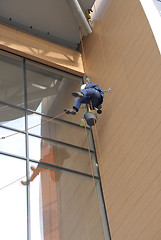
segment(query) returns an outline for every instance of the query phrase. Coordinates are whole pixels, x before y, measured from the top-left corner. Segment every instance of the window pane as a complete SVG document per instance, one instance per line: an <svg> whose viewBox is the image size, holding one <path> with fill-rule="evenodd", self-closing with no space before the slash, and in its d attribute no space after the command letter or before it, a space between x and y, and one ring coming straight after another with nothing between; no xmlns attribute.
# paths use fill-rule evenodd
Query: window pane
<svg viewBox="0 0 161 240"><path fill-rule="evenodd" d="M56 116L62 113L64 113L60 118L67 119L73 122L80 123L81 119L83 116L84 109L79 112L76 116L70 116L66 114L64 112L64 108L70 108L73 106L74 98L72 95L72 91L80 90L80 87L82 80L81 78L67 73L37 64L32 63L28 61L27 64L27 72L26 70L27 78L27 82L28 104L28 108L32 110L52 116Z"/></svg>
<svg viewBox="0 0 161 240"><path fill-rule="evenodd" d="M91 240L105 240L104 236L102 222L96 194L95 189L92 178L82 177L76 176L71 174L67 174L63 171L59 172L41 168L41 173L38 178L31 182L31 213L32 211L31 220L31 233L32 239L35 239L35 235L37 240L48 239L73 240L77 239L78 240L86 239Z"/></svg>
<svg viewBox="0 0 161 240"><path fill-rule="evenodd" d="M18 108L13 108L7 105L1 104L0 105L0 124L3 126L9 127L20 130L24 130L25 128L25 112L24 110L16 109Z"/></svg>
<svg viewBox="0 0 161 240"><path fill-rule="evenodd" d="M24 91L23 78L23 74L22 59L14 56L12 54L8 54L1 51L0 52L0 96L0 100L6 102L10 103L23 107L24 105Z"/></svg>
<svg viewBox="0 0 161 240"><path fill-rule="evenodd" d="M27 216L26 195L26 189L21 183L21 179L25 176L26 170L26 165L25 161L10 157L5 156L0 154L0 224L1 222L0 239L10 240L9 239L23 240L27 239Z"/></svg>
<svg viewBox="0 0 161 240"><path fill-rule="evenodd" d="M32 114L28 116L29 128L29 133L37 134L38 135L56 140L68 143L77 146L82 147L88 149L88 139L89 137L91 139L91 132L88 128L87 130L87 134L86 135L85 129L78 126L73 125L69 123L63 122L60 121L55 119L53 120L49 118L45 117L36 114ZM90 149L94 151L92 141L91 140L90 142ZM88 138L87 137L88 134Z"/></svg>
<svg viewBox="0 0 161 240"><path fill-rule="evenodd" d="M94 174L98 177L97 166L94 152L91 155L91 162L89 157L89 153L90 152L77 149L77 148L65 146L64 144L57 144L51 141L47 141L40 138L33 137L29 136L29 155L30 159L31 159L52 164L71 169L90 174L92 174L92 169L90 168L93 167L94 169ZM92 161L92 167L91 164Z"/></svg>
<svg viewBox="0 0 161 240"><path fill-rule="evenodd" d="M0 139L0 151L16 155L23 157L25 157L25 134L19 133L15 131L8 130L1 127L0 130L0 138L2 137L5 139Z"/></svg>

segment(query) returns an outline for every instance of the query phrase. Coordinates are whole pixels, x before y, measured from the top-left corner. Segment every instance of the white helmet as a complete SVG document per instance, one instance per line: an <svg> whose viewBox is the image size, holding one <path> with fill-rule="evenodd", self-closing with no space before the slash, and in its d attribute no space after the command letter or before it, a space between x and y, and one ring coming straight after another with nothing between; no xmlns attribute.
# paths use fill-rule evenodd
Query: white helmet
<svg viewBox="0 0 161 240"><path fill-rule="evenodd" d="M82 91L86 86L86 84L83 84L80 89Z"/></svg>

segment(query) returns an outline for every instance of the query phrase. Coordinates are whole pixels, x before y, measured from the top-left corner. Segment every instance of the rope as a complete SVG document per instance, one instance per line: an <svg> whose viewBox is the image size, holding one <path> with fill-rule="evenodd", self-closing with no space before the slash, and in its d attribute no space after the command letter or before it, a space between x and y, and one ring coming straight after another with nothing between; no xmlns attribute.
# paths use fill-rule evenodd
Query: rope
<svg viewBox="0 0 161 240"><path fill-rule="evenodd" d="M99 40L102 54L103 58L102 56L103 59L104 69L106 72L106 62L105 55L103 50L103 46L101 38L100 30L100 26L98 23L99 28L98 26L99 34L98 32L99 38ZM110 105L113 119L112 123L113 125L114 133L113 133L115 140L116 138L116 120L114 112L113 103L111 100ZM100 158L100 162L102 165L102 155L99 142L97 131L97 128L95 127L96 136L98 144ZM95 3L94 4L94 8L97 15L97 13ZM104 173L100 176L102 176L102 180L104 176ZM116 149L117 149L116 145L115 148ZM100 22L101 24L101 21Z"/></svg>
<svg viewBox="0 0 161 240"><path fill-rule="evenodd" d="M97 130L96 123L94 123L94 128L96 143L98 147L99 157L100 161L99 162L102 167L102 155L100 146L99 141ZM106 71L106 62L104 54L103 47L100 37L100 30L99 33L99 37L101 49L102 55L103 57L104 67ZM85 53L84 48L82 40L81 43L84 57L84 64L86 68L86 66ZM102 221L103 229L104 229L104 233L105 233L105 229L103 221ZM114 113L113 108L111 105L112 109L112 114L114 117ZM103 180L104 174L105 173L101 174L101 177ZM91 109L93 113L93 107L91 103L90 106L91 104ZM95 2L94 4L95 12L96 12ZM96 192L96 188L95 183L94 181L95 190ZM92 173L92 178L93 176L93 171ZM91 162L91 158L90 156L90 160ZM97 199L98 201L98 197L97 195ZM110 231L109 234L110 236ZM115 122L114 120L113 122ZM102 218L100 219L102 220ZM115 129L116 131L116 128ZM86 132L86 129L85 130ZM111 236L110 237L111 239ZM108 237L107 238L108 240Z"/></svg>
<svg viewBox="0 0 161 240"><path fill-rule="evenodd" d="M91 152L90 151L89 140L87 141L88 143L88 149L89 155L90 163L92 174L92 178L95 192L97 201L98 207L100 214L100 218L102 223L104 234L105 236L106 234L104 223L102 219L101 214L100 207L98 206L100 206L97 193L96 185L94 177L94 172L92 164ZM86 127L86 123L85 126L85 131L87 139L88 139L87 128ZM108 236L107 235L107 240L108 240Z"/></svg>
<svg viewBox="0 0 161 240"><path fill-rule="evenodd" d="M90 163L92 174L92 178L95 192L97 201L98 207L100 213L100 217L102 224L105 237L106 235L105 226L103 220L101 216L100 204L99 203L97 192L96 185L94 177L94 173L92 163L90 148L89 143L87 131L86 124L85 125L85 129L86 137L88 141L87 140L88 144L88 148ZM84 48L82 39L81 37L81 42L82 50L84 57L84 66L86 65L86 61ZM90 102L91 108L93 108L91 100ZM94 124L96 127L95 123ZM107 238L108 240L108 235Z"/></svg>
<svg viewBox="0 0 161 240"><path fill-rule="evenodd" d="M1 190L5 189L5 188L10 186L23 178L27 176L26 175L8 184L1 188L0 189Z"/></svg>
<svg viewBox="0 0 161 240"><path fill-rule="evenodd" d="M22 133L36 127L40 125L42 125L55 119L59 117L65 113L65 112L62 113L54 117L39 124L37 124L33 126L23 130L17 132L6 136L1 137L0 140L3 139L5 139L12 136L16 135L20 133Z"/></svg>
<svg viewBox="0 0 161 240"><path fill-rule="evenodd" d="M86 69L86 61L84 48L82 39L82 35L81 28L79 28L80 32L81 48L82 48L82 61L84 61L83 65L84 67L84 74L86 72L85 67ZM83 83L85 83L84 76L83 78Z"/></svg>

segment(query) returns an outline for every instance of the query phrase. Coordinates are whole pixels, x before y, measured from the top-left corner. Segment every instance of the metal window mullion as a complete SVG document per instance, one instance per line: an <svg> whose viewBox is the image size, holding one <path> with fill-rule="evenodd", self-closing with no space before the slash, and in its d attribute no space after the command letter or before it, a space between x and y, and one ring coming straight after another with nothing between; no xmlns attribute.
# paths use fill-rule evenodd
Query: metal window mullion
<svg viewBox="0 0 161 240"><path fill-rule="evenodd" d="M6 152L0 151L0 154L10 157L19 159L27 161L25 160L27 160L26 157L20 156Z"/></svg>
<svg viewBox="0 0 161 240"><path fill-rule="evenodd" d="M99 180L99 177L98 176L94 176L90 174L84 172L80 172L80 171L69 168L67 168L57 165L44 162L41 162L36 160L30 159L30 162L36 163L40 166L38 167L44 168L55 171L57 170L59 171L63 171L67 173L74 174L78 176L78 175L84 177L91 178L91 179L93 178L97 180Z"/></svg>
<svg viewBox="0 0 161 240"><path fill-rule="evenodd" d="M30 184L29 177L30 179L29 170L29 145L28 128L28 121L27 104L27 89L26 72L26 62L24 58L23 61L23 68L24 86L24 92L25 110L25 129L26 136L25 140L26 148L26 171L27 185L26 189L27 193L27 240L31 240L31 222L30 205Z"/></svg>
<svg viewBox="0 0 161 240"><path fill-rule="evenodd" d="M101 178L100 176L99 165L98 166L98 172L99 182L102 199L102 202L104 210L104 215L106 223L106 227L108 227L104 230L107 230L107 235L109 239L110 240L111 240L111 233L109 225L108 217L106 209L105 201L103 192ZM92 128L91 130L91 134L94 150L95 151L96 163L98 164L97 154L96 148L95 145L93 133Z"/></svg>
<svg viewBox="0 0 161 240"><path fill-rule="evenodd" d="M23 107L21 107L17 105L15 105L11 103L2 101L3 100L0 100L0 104L2 104L6 106L7 106L18 109L23 111L24 110L26 109Z"/></svg>

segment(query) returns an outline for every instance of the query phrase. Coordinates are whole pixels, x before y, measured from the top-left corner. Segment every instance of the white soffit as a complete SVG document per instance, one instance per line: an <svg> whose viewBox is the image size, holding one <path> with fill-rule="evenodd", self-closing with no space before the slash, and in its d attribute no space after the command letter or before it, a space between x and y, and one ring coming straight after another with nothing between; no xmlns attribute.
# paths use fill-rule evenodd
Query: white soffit
<svg viewBox="0 0 161 240"><path fill-rule="evenodd" d="M0 23L3 23L29 33L48 40L73 49L76 49L80 41L80 33L78 24L71 10L71 9L66 0L30 0L26 1L22 0L5 0L0 2ZM78 0L81 7L84 12L93 6L95 0Z"/></svg>

